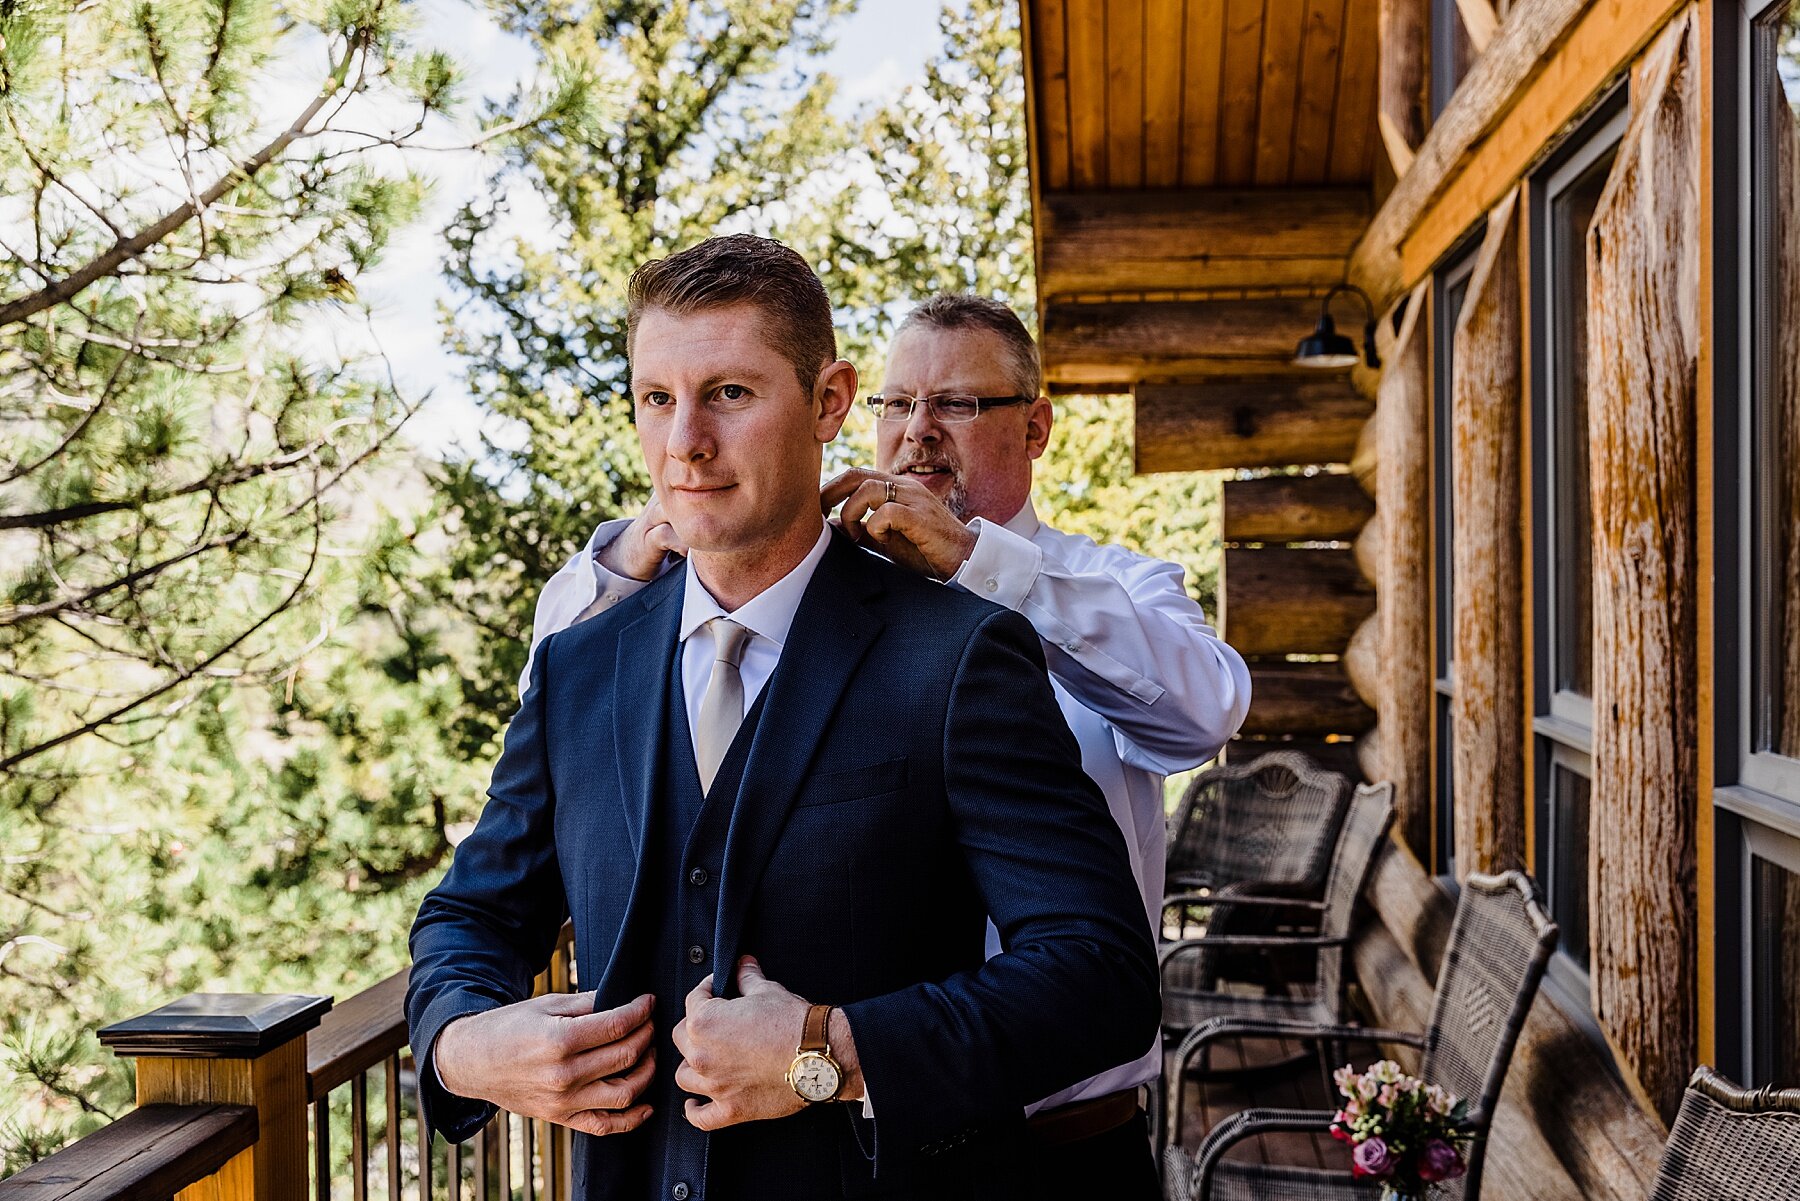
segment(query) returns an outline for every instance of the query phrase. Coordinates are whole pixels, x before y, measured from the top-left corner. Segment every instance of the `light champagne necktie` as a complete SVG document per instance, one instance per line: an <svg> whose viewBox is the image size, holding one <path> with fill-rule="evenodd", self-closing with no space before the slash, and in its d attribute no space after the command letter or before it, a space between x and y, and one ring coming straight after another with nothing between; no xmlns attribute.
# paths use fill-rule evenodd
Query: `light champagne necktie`
<svg viewBox="0 0 1800 1201"><path fill-rule="evenodd" d="M696 764L703 792L708 791L744 717L744 694L739 665L752 630L721 616L708 621L714 636L715 658L709 682L701 704L695 729Z"/></svg>

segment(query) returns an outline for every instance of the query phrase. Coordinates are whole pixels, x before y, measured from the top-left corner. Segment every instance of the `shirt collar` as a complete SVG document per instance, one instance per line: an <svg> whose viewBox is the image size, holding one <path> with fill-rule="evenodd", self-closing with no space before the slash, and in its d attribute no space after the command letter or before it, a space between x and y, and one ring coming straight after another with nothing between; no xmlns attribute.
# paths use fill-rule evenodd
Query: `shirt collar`
<svg viewBox="0 0 1800 1201"><path fill-rule="evenodd" d="M787 574L733 612L727 613L706 589L691 566L686 575L679 638L683 643L706 621L725 616L781 648L784 643L806 589L830 543L830 526L823 523L819 537L806 557Z"/></svg>
<svg viewBox="0 0 1800 1201"><path fill-rule="evenodd" d="M1021 509L1002 524L1004 528L1029 540L1035 538L1040 528L1041 523L1035 512L1032 502L1028 497Z"/></svg>

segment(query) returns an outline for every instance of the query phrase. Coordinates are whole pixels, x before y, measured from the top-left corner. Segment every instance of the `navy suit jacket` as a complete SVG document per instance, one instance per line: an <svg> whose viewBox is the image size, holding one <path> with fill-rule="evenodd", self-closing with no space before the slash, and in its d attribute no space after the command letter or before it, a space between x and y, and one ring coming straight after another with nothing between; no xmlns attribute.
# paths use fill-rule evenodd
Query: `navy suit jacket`
<svg viewBox="0 0 1800 1201"><path fill-rule="evenodd" d="M1022 617L964 592L922 579L835 536L806 591L765 695L719 862L716 932L705 966L683 967L689 988L713 968L755 953L769 977L810 1000L841 1005L849 1020L874 1109L869 1180L843 1175L848 1194L947 1196L989 1147L1016 1146L1025 1104L1143 1053L1157 1035L1159 1013L1154 951L1124 844L1053 697L1036 633ZM641 946L669 892L640 855L655 808L686 568L670 572L625 603L543 641L532 683L508 731L482 816L416 918L407 1010L428 1122L454 1140L473 1135L492 1110L439 1087L427 1057L448 1021L527 998L565 917L573 915L580 979L604 1009L651 990ZM760 1195L762 1186L720 1179L719 1139L729 1136L750 1163L757 1145L804 1157L858 1124L838 1105L713 1134L711 1197ZM642 1132L600 1139L578 1134L578 1175L609 1196L607 1160ZM984 959L985 922L992 915L1006 953ZM651 1122L685 1122L679 1106L660 1107ZM659 1052L658 1073L672 1075L677 1062Z"/></svg>

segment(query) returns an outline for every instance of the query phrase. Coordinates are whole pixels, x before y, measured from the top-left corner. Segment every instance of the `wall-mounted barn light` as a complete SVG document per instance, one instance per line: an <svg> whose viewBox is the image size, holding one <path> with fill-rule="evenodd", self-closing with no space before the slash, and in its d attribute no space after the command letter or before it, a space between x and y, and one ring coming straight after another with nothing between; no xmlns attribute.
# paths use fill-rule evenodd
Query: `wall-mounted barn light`
<svg viewBox="0 0 1800 1201"><path fill-rule="evenodd" d="M1353 293L1362 300L1367 319L1365 324L1362 356L1370 368L1379 368L1380 362L1375 349L1375 319L1372 305L1366 293L1353 285L1341 284L1329 290L1322 302L1320 315L1314 332L1299 343L1294 360L1296 365L1317 368L1341 368L1355 366L1359 356L1352 340L1337 331L1329 310L1330 301L1339 293Z"/></svg>

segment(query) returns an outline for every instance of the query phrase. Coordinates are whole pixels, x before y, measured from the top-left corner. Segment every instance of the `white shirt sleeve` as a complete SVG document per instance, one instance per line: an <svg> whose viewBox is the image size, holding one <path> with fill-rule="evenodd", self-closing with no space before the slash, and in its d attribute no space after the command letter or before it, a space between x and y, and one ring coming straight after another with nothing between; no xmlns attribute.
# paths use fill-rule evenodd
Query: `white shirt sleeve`
<svg viewBox="0 0 1800 1201"><path fill-rule="evenodd" d="M1249 672L1241 656L1219 638L1183 585L1183 570L1178 565L1069 537L1046 546L978 517L969 523L978 536L974 551L949 582L1024 614L1040 635L1051 673L1073 698L1111 723L1123 762L1163 775L1190 769L1212 758L1243 722L1250 699Z"/></svg>
<svg viewBox="0 0 1800 1201"><path fill-rule="evenodd" d="M601 523L585 545L547 583L537 602L527 661L519 682L520 696L527 690L537 647L548 636L599 613L641 590L649 582L616 575L601 564L597 554L613 542L631 523L634 518L618 518Z"/></svg>

